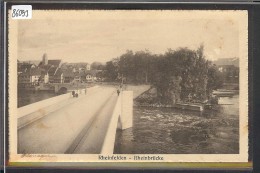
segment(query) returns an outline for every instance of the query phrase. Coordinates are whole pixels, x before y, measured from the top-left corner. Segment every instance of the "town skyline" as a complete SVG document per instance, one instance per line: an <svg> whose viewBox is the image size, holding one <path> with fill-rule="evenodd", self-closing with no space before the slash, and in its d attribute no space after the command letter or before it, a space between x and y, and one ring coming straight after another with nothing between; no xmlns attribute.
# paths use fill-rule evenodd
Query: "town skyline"
<svg viewBox="0 0 260 173"><path fill-rule="evenodd" d="M59 58L51 57L47 59L51 60L55 60L57 59L62 61L62 63L86 63L91 64L96 62L100 63L104 65L106 64L106 62L110 61L114 58L108 59L108 60L104 62L98 61L94 61L90 62L86 60L84 61L65 61L61 58ZM24 60L23 58L18 58L18 61L23 62L28 62L26 63L30 62L33 63L37 62L37 63L42 61L42 58L44 54L42 56L37 59L28 59ZM213 60L209 60L213 62L221 60L235 59L239 59L239 57L227 57L223 58L218 58ZM116 57L118 58L121 56Z"/></svg>
<svg viewBox="0 0 260 173"><path fill-rule="evenodd" d="M53 11L49 11L43 15L43 13L39 14L35 13L32 20L19 21L18 28L19 39L18 40L18 58L24 61L40 59L44 53L48 54L50 58L61 59L65 62L87 62L91 63L95 61L106 62L119 56L129 50L138 51L147 49L154 54L161 54L170 49L177 49L181 47L185 47L195 50L202 44L204 44L206 58L210 60L215 60L219 58L239 57L239 32L238 21L222 17L215 17L216 19L197 18L191 19L189 18L180 20L181 14L173 15L178 13L168 11L164 13L156 14L145 12L131 12L131 17L124 11L117 12L105 11L90 11L81 13L68 11L66 15L71 16L65 19L58 15ZM78 15L81 16L79 21Z"/></svg>

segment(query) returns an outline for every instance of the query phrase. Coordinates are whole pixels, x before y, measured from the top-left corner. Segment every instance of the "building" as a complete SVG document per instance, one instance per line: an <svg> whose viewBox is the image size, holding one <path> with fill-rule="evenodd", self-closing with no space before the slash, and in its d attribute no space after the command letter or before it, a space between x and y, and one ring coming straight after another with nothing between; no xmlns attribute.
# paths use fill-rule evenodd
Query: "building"
<svg viewBox="0 0 260 173"><path fill-rule="evenodd" d="M30 71L30 82L34 84L39 84L39 79L41 75L41 70L38 68L32 68Z"/></svg>
<svg viewBox="0 0 260 173"><path fill-rule="evenodd" d="M48 65L53 66L51 67L56 67L60 68L62 64L62 60L48 60Z"/></svg>
<svg viewBox="0 0 260 173"><path fill-rule="evenodd" d="M48 72L44 74L44 83L49 83L49 76Z"/></svg>
<svg viewBox="0 0 260 173"><path fill-rule="evenodd" d="M89 70L85 72L86 76L86 80L89 81L97 81L98 80L98 76L96 75L102 70Z"/></svg>
<svg viewBox="0 0 260 173"><path fill-rule="evenodd" d="M87 72L88 71L91 70L91 65L88 63L87 63L85 68Z"/></svg>
<svg viewBox="0 0 260 173"><path fill-rule="evenodd" d="M81 83L81 78L80 73L76 71L77 72L72 73L74 74L74 78L73 82L79 83L80 81Z"/></svg>
<svg viewBox="0 0 260 173"><path fill-rule="evenodd" d="M58 68L56 67L50 67L47 72L49 76L49 83L54 83L54 78L55 72L56 72Z"/></svg>
<svg viewBox="0 0 260 173"><path fill-rule="evenodd" d="M18 75L18 83L21 84L29 84L30 82L30 76L29 72L24 72Z"/></svg>
<svg viewBox="0 0 260 173"><path fill-rule="evenodd" d="M62 64L62 60L60 59L48 60L47 54L45 53L42 58L42 60L39 64L39 67L43 68L50 67L56 67L61 68Z"/></svg>
<svg viewBox="0 0 260 173"><path fill-rule="evenodd" d="M57 68L57 69L54 74L53 83L64 83L64 79L63 70L62 72L61 68Z"/></svg>
<svg viewBox="0 0 260 173"><path fill-rule="evenodd" d="M218 66L218 70L224 74L224 82L227 83L238 83L239 81L239 67L235 67L234 65L220 65L222 66Z"/></svg>
<svg viewBox="0 0 260 173"><path fill-rule="evenodd" d="M67 70L63 70L64 83L72 83L74 79L74 74L72 69L65 69Z"/></svg>
<svg viewBox="0 0 260 173"><path fill-rule="evenodd" d="M41 70L38 68L32 68L28 70L26 70L22 73L18 75L18 83L21 84L37 85L39 84L39 80L41 76Z"/></svg>
<svg viewBox="0 0 260 173"><path fill-rule="evenodd" d="M239 83L239 59L237 58L221 58L223 59L219 59L213 63L217 66L217 67L219 71L223 74L224 78L224 82L227 83Z"/></svg>
<svg viewBox="0 0 260 173"><path fill-rule="evenodd" d="M36 65L31 63L23 62L18 62L17 66L17 70L18 74L24 73L25 72L33 68L36 68Z"/></svg>

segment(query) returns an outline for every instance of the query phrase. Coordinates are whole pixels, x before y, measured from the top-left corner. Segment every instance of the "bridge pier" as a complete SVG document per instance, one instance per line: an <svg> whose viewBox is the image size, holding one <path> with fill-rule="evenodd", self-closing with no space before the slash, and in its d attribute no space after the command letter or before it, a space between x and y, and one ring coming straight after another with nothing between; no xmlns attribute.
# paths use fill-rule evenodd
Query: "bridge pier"
<svg viewBox="0 0 260 173"><path fill-rule="evenodd" d="M133 91L122 91L118 98L116 105L114 109L112 117L109 123L108 129L104 141L101 152L101 154L113 154L115 141L116 135L116 130L119 129L123 130L128 128L132 127L133 123Z"/></svg>
<svg viewBox="0 0 260 173"><path fill-rule="evenodd" d="M129 128L131 128L133 124L133 91L124 91L122 92L121 105L121 113L119 117L118 128L122 130Z"/></svg>
<svg viewBox="0 0 260 173"><path fill-rule="evenodd" d="M55 93L59 93L58 92L60 88L59 85L54 85L55 91Z"/></svg>

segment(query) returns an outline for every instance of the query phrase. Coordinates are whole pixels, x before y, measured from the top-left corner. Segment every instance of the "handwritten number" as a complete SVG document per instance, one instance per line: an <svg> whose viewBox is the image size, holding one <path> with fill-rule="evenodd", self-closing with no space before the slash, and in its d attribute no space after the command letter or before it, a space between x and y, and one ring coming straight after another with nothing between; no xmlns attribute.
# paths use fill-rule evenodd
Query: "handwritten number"
<svg viewBox="0 0 260 173"><path fill-rule="evenodd" d="M28 10L27 10L13 9L12 16L13 17L20 17L18 16L23 17L28 17L29 13Z"/></svg>

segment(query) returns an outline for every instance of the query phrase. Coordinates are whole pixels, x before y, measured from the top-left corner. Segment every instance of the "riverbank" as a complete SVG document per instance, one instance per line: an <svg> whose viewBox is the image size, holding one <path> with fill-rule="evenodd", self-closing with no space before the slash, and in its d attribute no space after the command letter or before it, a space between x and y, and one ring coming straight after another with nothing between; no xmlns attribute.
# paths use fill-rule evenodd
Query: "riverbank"
<svg viewBox="0 0 260 173"><path fill-rule="evenodd" d="M137 97L135 98L134 102L134 106L141 107L152 107L161 108L159 107L166 108L174 108L178 109L195 111L214 110L218 110L218 106L217 104L218 100L217 96L215 99L213 99L207 103L186 102L178 102L174 104L165 103L161 103L157 96L157 92L156 89L151 87L150 89L141 94Z"/></svg>

